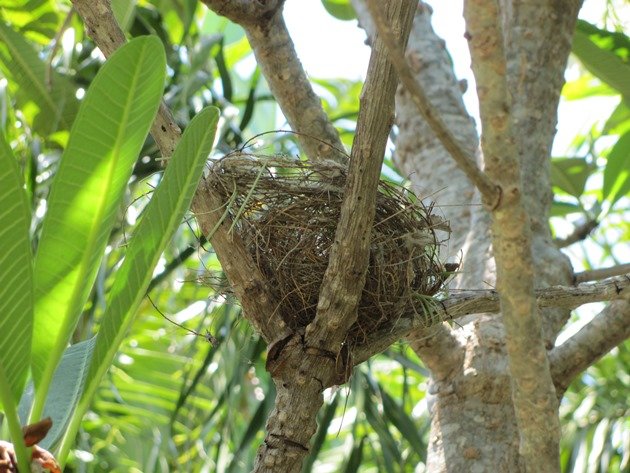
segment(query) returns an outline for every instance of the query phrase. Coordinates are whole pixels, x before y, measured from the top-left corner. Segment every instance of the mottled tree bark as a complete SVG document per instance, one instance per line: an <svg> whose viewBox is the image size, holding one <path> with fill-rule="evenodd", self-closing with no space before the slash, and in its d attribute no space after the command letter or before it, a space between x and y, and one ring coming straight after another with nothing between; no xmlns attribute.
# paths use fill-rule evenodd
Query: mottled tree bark
<svg viewBox="0 0 630 473"><path fill-rule="evenodd" d="M508 369L504 329L500 319L490 315L473 316L462 328L429 339L421 330L410 343L432 371L430 408L432 419L428 471L519 471L525 469L519 451L520 441L511 396L512 377ZM561 22L556 12L550 15L551 6L537 4L538 12L519 29L521 5L506 10L504 22L511 21L510 39L507 44L510 71L517 63L534 75L537 68L545 68L546 82L541 85L530 77L527 84L510 79L508 86L515 95L514 123L494 123L498 125L519 128L528 110L545 116L544 133L533 130L515 137L508 145L516 148L523 178L526 185L520 186L520 178L513 178L525 209L520 223L525 232L531 231L534 268L537 286L571 283L571 273L566 259L553 247L546 224L550 194L541 195L538 185L548 189L548 157L554 130L557 102L569 48L576 7L566 10ZM403 91L399 96L397 122L401 131L397 141L397 158L400 165L425 195L440 191L437 195L438 204L445 204L444 212L451 220L454 241L459 245L463 242L465 258L456 286L471 289L480 289L495 284L495 268L491 242L490 215L479 206L449 207L453 203L471 201L472 187L461 171L441 169L453 165L439 145L429 151L423 143L436 139ZM440 87L444 89L438 94L429 93L435 106L441 108L462 136L474 137L462 141L474 146L476 133L470 119L461 106L461 96L447 59L441 51L444 45L432 32L428 23L429 11L427 6L419 10L410 39L407 57L425 90L438 87L434 78L441 75ZM553 41L553 53L541 50L549 47L549 40L539 41L539 36L559 35L560 41ZM545 323L545 340L548 347L556 332ZM541 87L536 104L531 102L531 89ZM556 319L566 320L567 310L552 311ZM548 378L543 397L550 402L551 383ZM448 181L445 192L439 185L431 189L433 181ZM533 320L537 316L531 303L526 311ZM545 353L538 344L538 357L545 364ZM536 214L528 223L527 213ZM538 27L545 30L543 35L537 32ZM555 444L548 455L554 456ZM500 118L501 107L494 114ZM515 248L509 244L507 254ZM494 177L505 177L496 171Z"/></svg>

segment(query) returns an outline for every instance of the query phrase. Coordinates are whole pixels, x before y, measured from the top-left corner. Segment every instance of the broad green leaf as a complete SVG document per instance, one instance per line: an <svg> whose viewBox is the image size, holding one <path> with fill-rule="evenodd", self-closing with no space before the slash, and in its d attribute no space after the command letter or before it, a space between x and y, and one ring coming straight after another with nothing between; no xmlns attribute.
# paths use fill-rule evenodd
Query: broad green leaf
<svg viewBox="0 0 630 473"><path fill-rule="evenodd" d="M0 132L0 349L0 368L4 375L4 382L11 393L15 404L19 401L28 372L30 362L33 319L33 279L31 245L29 237L30 212L17 162L2 132Z"/></svg>
<svg viewBox="0 0 630 473"><path fill-rule="evenodd" d="M610 152L607 158L607 163L604 172L604 182L602 192L602 200L609 200L611 208L621 197L626 196L630 191L630 130L620 137Z"/></svg>
<svg viewBox="0 0 630 473"><path fill-rule="evenodd" d="M95 342L95 336L90 339L77 343L67 348L54 374L47 397L42 417L51 417L53 424L51 429L43 440L37 444L50 451L61 438L71 417L83 391ZM26 422L34 397L34 388L30 382L20 402L20 417Z"/></svg>
<svg viewBox="0 0 630 473"><path fill-rule="evenodd" d="M596 44L582 28L577 28L574 35L572 50L588 70L603 81L616 89L626 98L630 97L630 69L630 65L613 52Z"/></svg>
<svg viewBox="0 0 630 473"><path fill-rule="evenodd" d="M189 206L201 176L204 165L213 145L219 114L215 107L208 107L195 116L186 129L172 157L161 182L144 212L130 241L124 261L118 270L107 303L107 307L102 319L88 378L88 383L75 417L75 422L64 442L64 449L70 447L66 441L72 441L78 423L88 407L102 377L108 369L129 327L150 283L153 271L166 245L173 236Z"/></svg>
<svg viewBox="0 0 630 473"><path fill-rule="evenodd" d="M554 158L551 162L551 179L552 185L573 196L578 198L582 195L588 177L596 170L596 166L590 163L583 158Z"/></svg>
<svg viewBox="0 0 630 473"><path fill-rule="evenodd" d="M165 54L160 41L154 37L141 37L120 48L103 66L89 88L73 127L48 199L48 211L45 217L35 263L35 325L32 369L37 392L33 416L43 407L43 397L84 306L93 283L134 164L157 110L162 93L165 70Z"/></svg>
<svg viewBox="0 0 630 473"><path fill-rule="evenodd" d="M322 4L328 12L330 14L337 19L346 21L353 20L357 18L356 13L350 1L348 0L322 0Z"/></svg>
<svg viewBox="0 0 630 473"><path fill-rule="evenodd" d="M16 102L31 125L37 132L45 136L55 131L69 129L73 122L78 109L78 102L75 96L75 88L67 78L55 72L50 77L47 83L47 65L38 55L36 51L24 37L0 21L0 68L9 80L10 89L15 95Z"/></svg>

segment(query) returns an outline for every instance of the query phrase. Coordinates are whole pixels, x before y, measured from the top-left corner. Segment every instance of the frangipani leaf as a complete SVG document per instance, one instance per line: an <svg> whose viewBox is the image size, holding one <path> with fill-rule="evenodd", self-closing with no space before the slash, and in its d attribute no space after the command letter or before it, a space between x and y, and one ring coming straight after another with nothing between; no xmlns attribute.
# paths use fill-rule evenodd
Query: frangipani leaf
<svg viewBox="0 0 630 473"><path fill-rule="evenodd" d="M43 407L43 397L85 304L93 283L135 162L156 113L162 94L165 71L165 53L159 40L154 37L139 37L121 48L106 62L97 75L87 93L73 127L48 199L48 211L45 217L35 263L35 323L32 368L37 393L34 415Z"/></svg>

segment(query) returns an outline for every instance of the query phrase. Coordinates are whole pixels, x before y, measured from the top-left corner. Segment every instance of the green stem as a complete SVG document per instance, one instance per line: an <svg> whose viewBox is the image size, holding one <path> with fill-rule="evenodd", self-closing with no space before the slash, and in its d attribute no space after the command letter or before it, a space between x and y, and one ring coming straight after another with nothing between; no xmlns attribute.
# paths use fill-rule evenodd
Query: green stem
<svg viewBox="0 0 630 473"><path fill-rule="evenodd" d="M0 397L4 410L4 415L7 421L8 426L11 438L17 458L19 470L25 472L30 472L30 452L24 442L21 426L16 407L11 390L5 376L4 371L0 365Z"/></svg>

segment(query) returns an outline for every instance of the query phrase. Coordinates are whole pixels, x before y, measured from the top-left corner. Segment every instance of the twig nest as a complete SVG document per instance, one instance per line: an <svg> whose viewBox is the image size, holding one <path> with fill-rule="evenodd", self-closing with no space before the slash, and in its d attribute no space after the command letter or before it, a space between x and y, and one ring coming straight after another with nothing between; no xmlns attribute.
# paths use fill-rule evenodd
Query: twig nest
<svg viewBox="0 0 630 473"><path fill-rule="evenodd" d="M232 230L240 235L257 265L268 281L268 286L278 301L277 309L287 324L297 330L306 326L315 317L320 289L340 215L346 174L343 166L331 161L312 163L288 157L270 157L239 153L228 155L212 164L208 177L212 185L224 198L227 214L233 223ZM348 337L361 344L370 333L387 327L402 317L422 317L429 326L436 322L430 315L431 296L439 291L448 275L437 255L441 242L436 235L436 229L448 231L448 225L404 188L383 181L379 184L374 225L371 237L369 267L358 311L358 318Z"/></svg>

